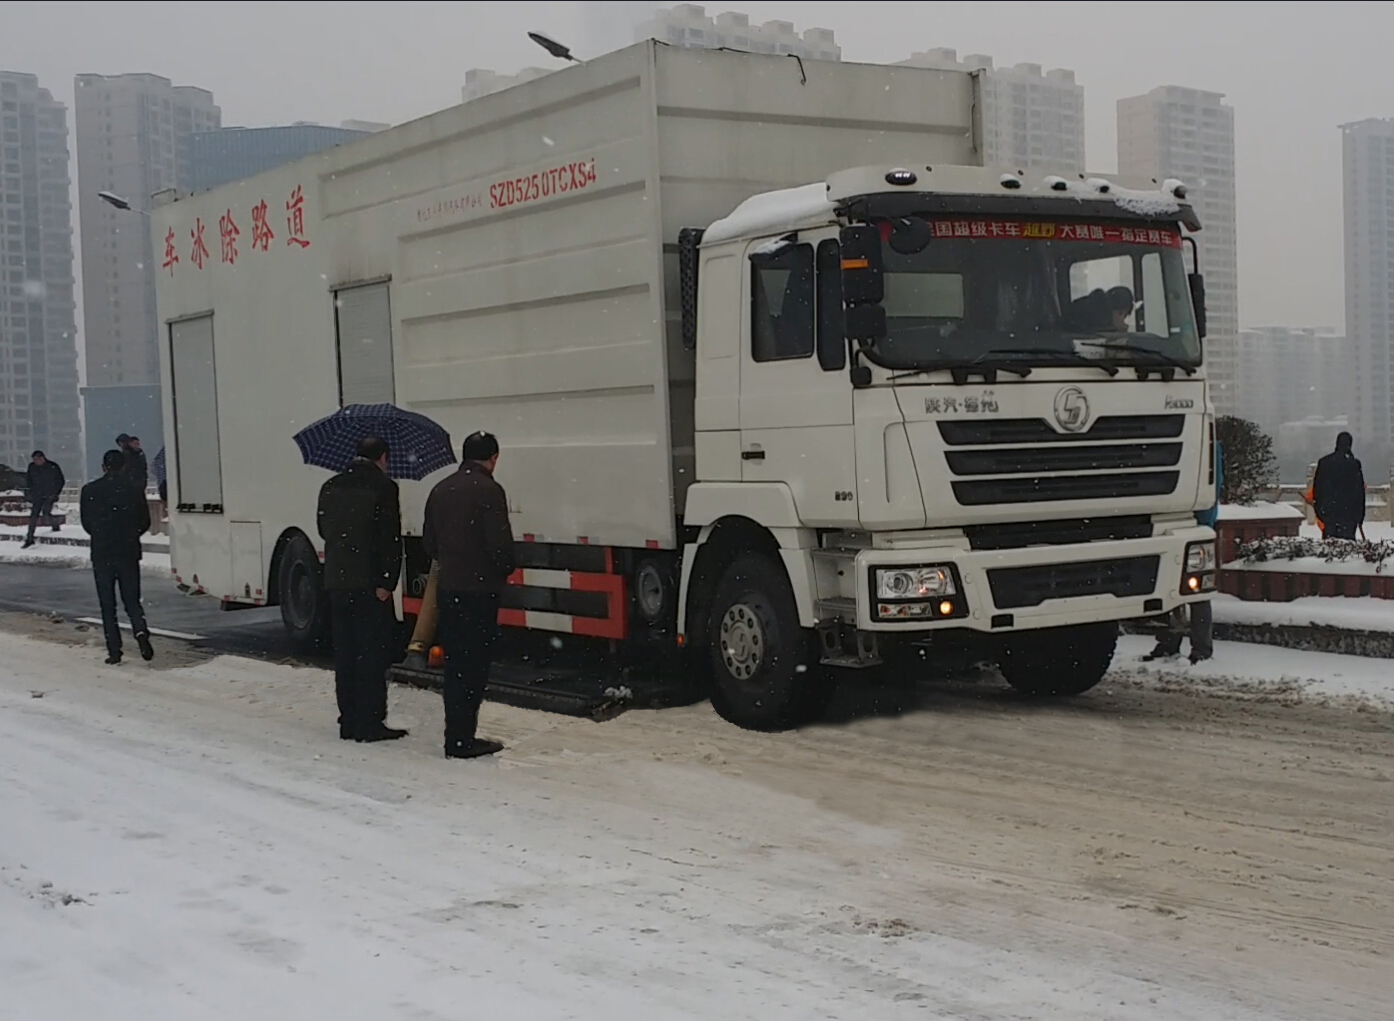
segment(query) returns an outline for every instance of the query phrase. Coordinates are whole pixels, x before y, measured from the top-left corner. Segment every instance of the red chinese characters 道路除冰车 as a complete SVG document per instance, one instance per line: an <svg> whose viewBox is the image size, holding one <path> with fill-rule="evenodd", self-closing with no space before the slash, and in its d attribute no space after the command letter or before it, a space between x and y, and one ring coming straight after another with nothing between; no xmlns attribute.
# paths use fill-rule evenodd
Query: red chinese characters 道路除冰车
<svg viewBox="0 0 1394 1021"><path fill-rule="evenodd" d="M267 217L268 209L267 203L263 200L252 208L252 249L264 252L268 251L270 242L276 236L271 228Z"/></svg>
<svg viewBox="0 0 1394 1021"><path fill-rule="evenodd" d="M175 265L180 261L177 254L175 241L176 235L174 229L170 227L165 238L165 250L164 259L162 263L162 268L167 270L173 275Z"/></svg>
<svg viewBox="0 0 1394 1021"><path fill-rule="evenodd" d="M234 220L230 208L219 218L220 254L220 261L229 264L235 264L238 256L237 242L241 232Z"/></svg>
<svg viewBox="0 0 1394 1021"><path fill-rule="evenodd" d="M191 231L191 238L192 242L190 260L198 269L202 269L205 261L210 255L204 239L205 228L201 218L196 218L195 226Z"/></svg>
<svg viewBox="0 0 1394 1021"><path fill-rule="evenodd" d="M305 237L304 220L304 198L302 186L297 185L286 204L288 236L286 240L287 245L296 245L303 249L310 246L310 241Z"/></svg>

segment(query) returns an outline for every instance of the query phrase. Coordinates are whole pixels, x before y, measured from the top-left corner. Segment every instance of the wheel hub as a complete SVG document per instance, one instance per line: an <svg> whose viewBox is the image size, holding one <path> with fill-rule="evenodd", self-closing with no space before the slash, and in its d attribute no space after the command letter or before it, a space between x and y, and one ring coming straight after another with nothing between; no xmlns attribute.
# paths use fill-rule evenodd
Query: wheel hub
<svg viewBox="0 0 1394 1021"><path fill-rule="evenodd" d="M755 675L763 663L766 641L764 626L757 613L749 606L743 603L738 603L727 610L722 620L720 630L720 646L724 665L732 676L740 680L748 680Z"/></svg>

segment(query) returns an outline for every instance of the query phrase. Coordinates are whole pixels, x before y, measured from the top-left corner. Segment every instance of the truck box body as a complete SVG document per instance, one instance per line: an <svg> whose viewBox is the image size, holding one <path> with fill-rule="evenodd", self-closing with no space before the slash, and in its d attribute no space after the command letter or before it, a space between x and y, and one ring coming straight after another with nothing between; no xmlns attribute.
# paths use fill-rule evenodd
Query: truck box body
<svg viewBox="0 0 1394 1021"><path fill-rule="evenodd" d="M978 164L973 128L974 80L966 73L677 49L647 42L211 191L159 204L152 217L164 385L174 570L191 587L236 602L268 602L277 549L294 528L314 535L316 495L327 473L303 464L292 434L345 403L391 402L436 419L458 442L475 429L494 431L504 448L498 476L508 491L514 533L543 542L675 550L686 488L693 480L693 360L680 341L676 243L682 227L706 226L752 194L820 179L850 163ZM418 534L426 495L440 474L401 486L404 531Z"/></svg>

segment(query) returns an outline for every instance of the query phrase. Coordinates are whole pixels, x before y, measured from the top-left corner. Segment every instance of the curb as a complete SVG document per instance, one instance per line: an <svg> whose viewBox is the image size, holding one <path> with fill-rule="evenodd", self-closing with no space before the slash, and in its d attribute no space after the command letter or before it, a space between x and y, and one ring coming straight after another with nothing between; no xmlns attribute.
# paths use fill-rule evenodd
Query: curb
<svg viewBox="0 0 1394 1021"><path fill-rule="evenodd" d="M77 538L45 536L37 533L34 540L36 545L42 545L85 549L90 547L90 540ZM142 551L148 553L169 553L169 543L161 544L142 542ZM25 540L23 536L9 533L0 533L0 541L21 543Z"/></svg>
<svg viewBox="0 0 1394 1021"><path fill-rule="evenodd" d="M1214 626L1215 638L1225 640L1281 647L1297 650L1352 655L1373 658L1394 658L1394 633L1341 628L1316 625L1259 625L1216 622Z"/></svg>

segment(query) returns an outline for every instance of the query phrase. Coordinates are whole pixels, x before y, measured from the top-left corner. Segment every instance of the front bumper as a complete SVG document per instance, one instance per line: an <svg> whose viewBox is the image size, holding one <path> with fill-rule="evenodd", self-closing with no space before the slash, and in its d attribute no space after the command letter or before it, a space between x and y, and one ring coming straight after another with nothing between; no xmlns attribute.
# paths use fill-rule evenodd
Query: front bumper
<svg viewBox="0 0 1394 1021"><path fill-rule="evenodd" d="M1210 597L1210 591L1188 596L1182 593L1186 544L1215 539L1212 529L1197 525L1148 538L984 551L934 543L859 550L845 578L855 579L855 627L865 631L909 633L959 628L985 632L1002 632L1121 620L1166 613L1184 603ZM960 582L959 611L946 619L890 620L879 618L873 580L875 568L951 564ZM1089 595L1078 592L1110 586L1124 592L1096 591ZM844 619L851 608L843 590ZM1069 594L1057 595L1051 589L1056 585ZM1155 562L1155 581L1149 574Z"/></svg>

